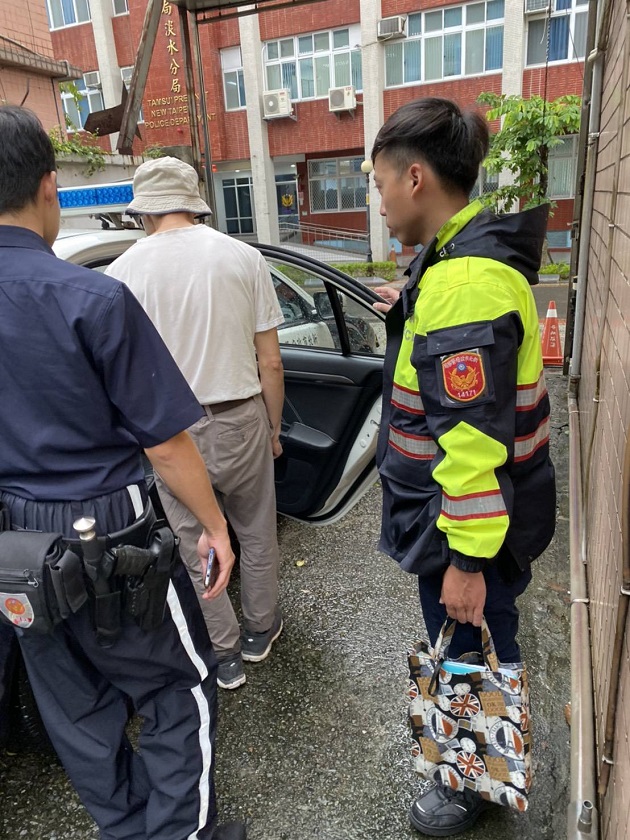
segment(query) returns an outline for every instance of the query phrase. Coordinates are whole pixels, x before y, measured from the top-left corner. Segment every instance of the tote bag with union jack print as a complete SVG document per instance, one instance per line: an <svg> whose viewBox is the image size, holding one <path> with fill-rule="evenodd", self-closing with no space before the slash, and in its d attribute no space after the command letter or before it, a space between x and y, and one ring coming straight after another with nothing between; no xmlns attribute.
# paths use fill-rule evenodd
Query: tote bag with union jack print
<svg viewBox="0 0 630 840"><path fill-rule="evenodd" d="M409 694L410 699L409 718L413 742L412 746L415 768L423 777L457 790L470 789L488 800L524 812L527 808L532 779L528 680L525 664L505 668L500 665L485 618L482 625L484 663L471 665L445 658L457 622L446 620L434 648L424 641L417 642L408 653L410 673Z"/></svg>

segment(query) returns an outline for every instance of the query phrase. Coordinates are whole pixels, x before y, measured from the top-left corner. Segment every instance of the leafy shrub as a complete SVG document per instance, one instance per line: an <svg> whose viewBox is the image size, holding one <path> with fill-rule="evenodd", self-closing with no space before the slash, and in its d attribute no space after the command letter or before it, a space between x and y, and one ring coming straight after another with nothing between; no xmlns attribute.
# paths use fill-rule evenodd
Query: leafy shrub
<svg viewBox="0 0 630 840"><path fill-rule="evenodd" d="M365 262L339 263L332 263L331 265L341 271L353 277L360 277L373 276L380 277L387 281L391 281L396 279L396 263L391 261L369 263Z"/></svg>
<svg viewBox="0 0 630 840"><path fill-rule="evenodd" d="M559 275L560 279L568 279L570 272L570 267L568 263L564 262L557 263L551 263L540 268L538 273L542 275Z"/></svg>
<svg viewBox="0 0 630 840"><path fill-rule="evenodd" d="M147 159L155 159L163 157L167 155L163 147L159 144L154 144L146 147L142 153L142 156Z"/></svg>
<svg viewBox="0 0 630 840"><path fill-rule="evenodd" d="M59 125L48 132L56 157L61 157L73 155L84 158L86 163L85 173L89 176L105 168L105 152L96 143L96 136L87 132L76 132L67 138Z"/></svg>

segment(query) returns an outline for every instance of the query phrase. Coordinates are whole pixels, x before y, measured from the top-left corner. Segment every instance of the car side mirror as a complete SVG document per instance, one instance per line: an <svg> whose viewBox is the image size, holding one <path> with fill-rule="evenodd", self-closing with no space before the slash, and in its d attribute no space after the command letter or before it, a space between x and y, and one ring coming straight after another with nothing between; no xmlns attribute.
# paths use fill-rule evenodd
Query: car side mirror
<svg viewBox="0 0 630 840"><path fill-rule="evenodd" d="M313 300L316 312L319 317L324 320L329 320L334 318L334 314L330 297L327 291L313 292ZM343 300L342 295L337 292L340 303L343 308Z"/></svg>

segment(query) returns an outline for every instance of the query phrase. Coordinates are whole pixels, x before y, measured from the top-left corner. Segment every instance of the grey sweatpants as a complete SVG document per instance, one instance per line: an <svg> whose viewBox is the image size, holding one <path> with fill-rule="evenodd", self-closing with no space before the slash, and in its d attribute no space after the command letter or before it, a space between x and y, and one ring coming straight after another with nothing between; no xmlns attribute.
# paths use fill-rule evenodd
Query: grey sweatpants
<svg viewBox="0 0 630 840"><path fill-rule="evenodd" d="M244 624L248 631L265 632L272 626L278 596L278 575L279 555L277 542L274 473L270 426L262 397L258 395L243 404L213 416L210 407L205 407L207 415L188 430L202 455L218 500L240 543L241 602ZM202 528L185 507L176 499L157 475L156 483L163 506L171 526L181 540L180 552L198 594L205 592L197 554L197 544ZM240 650L240 627L226 591L214 600L199 600L212 643L219 659Z"/></svg>

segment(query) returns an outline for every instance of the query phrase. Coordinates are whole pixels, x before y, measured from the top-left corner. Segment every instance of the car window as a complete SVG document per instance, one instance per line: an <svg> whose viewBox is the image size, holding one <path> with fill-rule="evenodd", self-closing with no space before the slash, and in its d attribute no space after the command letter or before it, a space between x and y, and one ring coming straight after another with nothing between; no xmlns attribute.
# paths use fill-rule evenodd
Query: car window
<svg viewBox="0 0 630 840"><path fill-rule="evenodd" d="M343 291L334 289L330 281L315 273L294 265L268 259L275 290L285 321L278 329L280 344L305 346L342 351L343 347L335 314L335 309L341 313L351 353L383 356L385 351L385 331L383 322L369 307ZM332 294L337 296L337 304L333 304Z"/></svg>

